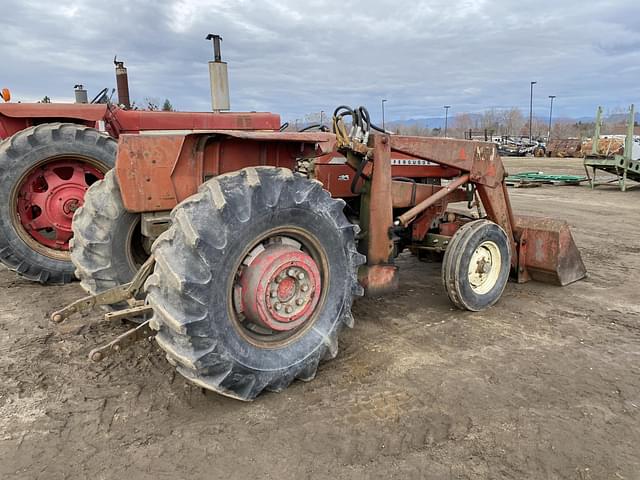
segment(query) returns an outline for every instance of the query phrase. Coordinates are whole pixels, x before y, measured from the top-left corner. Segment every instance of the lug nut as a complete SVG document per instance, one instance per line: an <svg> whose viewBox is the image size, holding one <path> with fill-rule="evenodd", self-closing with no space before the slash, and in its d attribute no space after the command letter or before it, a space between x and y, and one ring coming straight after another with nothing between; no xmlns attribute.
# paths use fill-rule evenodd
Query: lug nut
<svg viewBox="0 0 640 480"><path fill-rule="evenodd" d="M277 292L276 291L272 291L270 294L271 299L272 298L275 298L277 296Z"/></svg>
<svg viewBox="0 0 640 480"><path fill-rule="evenodd" d="M301 273L298 273L297 277L299 280L303 280L305 278L304 273L300 272Z"/></svg>
<svg viewBox="0 0 640 480"><path fill-rule="evenodd" d="M277 311L279 311L281 308L281 304L277 303L275 303L273 308Z"/></svg>
<svg viewBox="0 0 640 480"><path fill-rule="evenodd" d="M296 300L296 304L299 306L301 306L304 302L305 301L301 298L300 298Z"/></svg>
<svg viewBox="0 0 640 480"><path fill-rule="evenodd" d="M309 290L309 286L305 284L301 286L301 291L303 292L307 292Z"/></svg>
<svg viewBox="0 0 640 480"><path fill-rule="evenodd" d="M287 272L288 276L293 277L295 277L295 273L294 269L290 268Z"/></svg>
<svg viewBox="0 0 640 480"><path fill-rule="evenodd" d="M291 306L287 306L285 310L287 314L288 314L292 313L293 309Z"/></svg>

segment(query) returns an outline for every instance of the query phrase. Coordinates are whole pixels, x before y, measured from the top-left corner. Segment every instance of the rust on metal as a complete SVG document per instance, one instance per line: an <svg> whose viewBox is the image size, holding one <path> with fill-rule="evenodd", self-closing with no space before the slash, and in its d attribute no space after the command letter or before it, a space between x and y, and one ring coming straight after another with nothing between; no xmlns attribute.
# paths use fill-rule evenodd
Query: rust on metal
<svg viewBox="0 0 640 480"><path fill-rule="evenodd" d="M428 197L414 207L396 218L399 225L406 226L413 221L416 217L438 201L446 197L450 193L454 191L469 181L470 175L468 174L464 174L451 182L451 183L436 193Z"/></svg>
<svg viewBox="0 0 640 480"><path fill-rule="evenodd" d="M411 207L421 202L442 190L447 188L447 186L443 186L403 181L397 180L392 180L392 199L394 208L402 208ZM450 191L447 196L447 202L452 203L466 200L466 192L462 189L456 189Z"/></svg>
<svg viewBox="0 0 640 480"><path fill-rule="evenodd" d="M243 315L253 322L278 332L293 330L311 318L318 303L322 289L320 269L314 259L306 252L287 244L272 244L263 249L243 270L239 280L236 303L241 307Z"/></svg>
<svg viewBox="0 0 640 480"><path fill-rule="evenodd" d="M116 83L118 98L118 103L123 106L126 110L131 108L129 92L129 87L127 70L125 66L123 61L117 61L117 58L114 58L115 71L116 77Z"/></svg>
<svg viewBox="0 0 640 480"><path fill-rule="evenodd" d="M586 269L572 236L567 222L549 218L518 215L515 219L515 234L519 241L518 270L518 281L522 283L530 279L563 286L584 278L586 274Z"/></svg>
<svg viewBox="0 0 640 480"><path fill-rule="evenodd" d="M397 290L399 284L398 271L398 267L390 264L378 264L376 265L365 265L360 267L358 274L358 279L365 291L365 295L382 295Z"/></svg>
<svg viewBox="0 0 640 480"><path fill-rule="evenodd" d="M495 144L483 142L452 139L424 137L390 136L392 150L450 167L469 173L471 179L474 183L485 184L489 186L495 186L502 182L504 175L504 169L496 148Z"/></svg>
<svg viewBox="0 0 640 480"><path fill-rule="evenodd" d="M335 145L335 135L322 132L312 133L214 130L196 133L167 135L120 135L116 173L126 210L133 212L149 212L170 210L181 201L197 192L198 187L209 177L256 165L271 165L294 169L300 154L321 155L332 151Z"/></svg>
<svg viewBox="0 0 640 480"><path fill-rule="evenodd" d="M393 242L389 233L393 220L393 210L391 190L391 180L390 147L387 136L375 135L373 141L375 155L373 163L373 171L369 185L369 190L364 194L366 198L364 200L368 206L365 213L363 225L366 232L366 239L365 248L368 265L373 265L389 263L393 253Z"/></svg>
<svg viewBox="0 0 640 480"><path fill-rule="evenodd" d="M514 219L508 194L505 183L502 183L493 188L486 185L475 185L488 219L501 226L505 231L510 241L511 259L511 264L512 268L516 268L517 258L517 247L514 235Z"/></svg>

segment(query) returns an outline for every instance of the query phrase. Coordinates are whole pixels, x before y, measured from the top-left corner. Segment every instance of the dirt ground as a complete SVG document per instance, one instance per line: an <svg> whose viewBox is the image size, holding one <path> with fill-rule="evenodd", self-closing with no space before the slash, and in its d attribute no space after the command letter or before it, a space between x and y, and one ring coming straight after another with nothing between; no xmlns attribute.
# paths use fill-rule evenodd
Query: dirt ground
<svg viewBox="0 0 640 480"><path fill-rule="evenodd" d="M97 314L56 326L47 321L51 311L82 295L78 284L50 288L25 282L3 268L0 272L0 479L198 479L202 478L461 479L640 479L640 305L637 273L640 269L640 189L623 193L612 187L545 186L531 189L510 189L516 212L554 216L568 220L589 272L588 279L564 288L537 283L509 284L500 303L484 313L457 312L450 305L441 286L439 265L401 256L401 290L393 296L360 300L354 307L356 326L342 336L338 358L322 365L314 382L296 383L281 394L268 393L247 404L202 391L179 377L152 343L142 343L99 365L86 361L89 349L125 330L124 325L96 325ZM507 159L509 171L582 172L580 159Z"/></svg>

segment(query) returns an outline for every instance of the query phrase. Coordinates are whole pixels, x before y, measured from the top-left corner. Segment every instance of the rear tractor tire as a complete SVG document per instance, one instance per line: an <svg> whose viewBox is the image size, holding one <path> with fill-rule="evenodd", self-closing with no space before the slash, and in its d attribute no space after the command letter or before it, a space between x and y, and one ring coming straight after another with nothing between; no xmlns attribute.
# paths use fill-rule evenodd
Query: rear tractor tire
<svg viewBox="0 0 640 480"><path fill-rule="evenodd" d="M72 218L75 212L82 204L86 190L114 166L117 147L115 140L96 130L82 125L63 123L53 123L40 125L22 130L0 144L0 260L9 268L30 280L53 284L63 284L72 281L74 269L69 256L69 241L72 235Z"/></svg>
<svg viewBox="0 0 640 480"><path fill-rule="evenodd" d="M114 169L106 174L104 179L96 183L88 190L82 207L78 209L73 219L73 237L71 241L71 258L75 267L75 273L81 283L82 288L90 294L100 293L110 288L130 282L137 271L149 255L147 242L140 232L140 214L128 212L124 206Z"/></svg>
<svg viewBox="0 0 640 480"><path fill-rule="evenodd" d="M498 225L485 219L470 222L462 226L453 236L445 252L442 267L442 279L447 294L454 305L462 310L481 311L496 303L500 298L508 281L511 263L511 257L509 241L505 231Z"/></svg>
<svg viewBox="0 0 640 480"><path fill-rule="evenodd" d="M179 372L194 384L240 400L252 400L264 390L281 391L295 379L312 380L321 359L335 357L338 350L338 334L343 326L352 326L351 304L354 296L364 293L357 280L357 269L365 260L356 250L355 236L359 228L347 220L343 212L344 201L332 198L319 183L283 168L255 167L216 177L204 183L196 194L179 204L172 212L172 226L154 242L155 271L146 282L147 299L154 312L149 326L157 331L156 341Z"/></svg>

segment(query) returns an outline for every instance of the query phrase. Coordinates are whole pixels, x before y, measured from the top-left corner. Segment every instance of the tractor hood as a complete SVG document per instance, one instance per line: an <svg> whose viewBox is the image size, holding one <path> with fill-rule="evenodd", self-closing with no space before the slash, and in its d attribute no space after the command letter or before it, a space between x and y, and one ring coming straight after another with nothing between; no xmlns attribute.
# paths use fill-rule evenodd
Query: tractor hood
<svg viewBox="0 0 640 480"><path fill-rule="evenodd" d="M78 104L70 103L66 104L60 103L5 103L0 105L0 116L4 116L14 118L62 118L77 119L94 122L103 119L108 106L105 104Z"/></svg>

